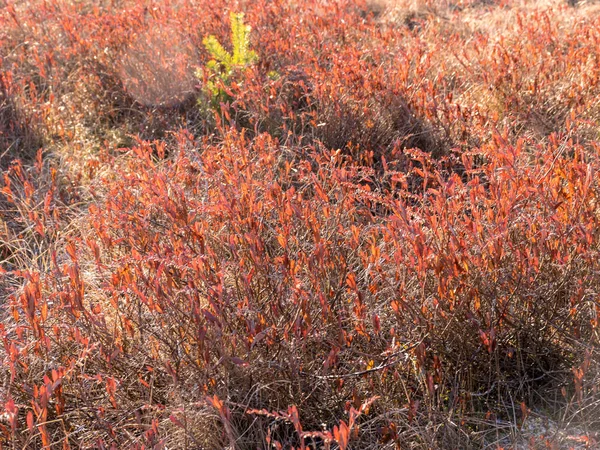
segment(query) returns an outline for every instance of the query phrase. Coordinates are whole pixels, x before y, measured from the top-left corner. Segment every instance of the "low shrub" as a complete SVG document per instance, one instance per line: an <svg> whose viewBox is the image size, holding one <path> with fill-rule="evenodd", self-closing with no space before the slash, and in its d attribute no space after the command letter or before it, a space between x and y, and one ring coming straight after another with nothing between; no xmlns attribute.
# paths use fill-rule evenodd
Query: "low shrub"
<svg viewBox="0 0 600 450"><path fill-rule="evenodd" d="M30 2L9 5L0 12L2 59L3 174L0 182L1 336L0 448L333 448L558 448L579 443L595 448L598 429L598 337L599 161L596 55L600 17L595 7L567 8L506 2L501 6L476 2L420 6L418 27L407 23L390 4L374 13L361 2L240 2L228 23L226 2L162 2L150 8L136 0L113 4ZM204 44L225 67L212 63L205 73L212 98L220 97L214 123L195 105L195 88L175 89L177 77L151 76L152 68L170 67L185 80L195 57L201 67ZM174 47L186 44L182 64L162 64L178 54L163 47L172 29ZM233 29L238 29L231 54L219 45ZM156 61L129 57L132 48L141 48ZM480 17L494 19L492 29ZM252 24L252 44L245 24Z"/></svg>

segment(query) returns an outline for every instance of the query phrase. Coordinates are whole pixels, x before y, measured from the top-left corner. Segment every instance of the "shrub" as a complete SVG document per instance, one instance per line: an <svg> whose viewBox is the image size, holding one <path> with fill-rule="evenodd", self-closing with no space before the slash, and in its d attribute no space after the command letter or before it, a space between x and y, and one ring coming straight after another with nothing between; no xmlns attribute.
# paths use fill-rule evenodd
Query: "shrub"
<svg viewBox="0 0 600 450"><path fill-rule="evenodd" d="M248 44L248 30L241 16L222 17L226 0L158 2L152 8L137 0L101 4L29 1L9 3L0 13L2 58L0 146L34 130L44 150L10 164L5 156L0 184L0 448L357 448L553 448L581 443L597 447L600 365L599 350L600 146L598 141L600 10L591 4L572 9L509 1L500 6L473 1L434 6L408 23L399 11L369 13L369 5L355 0L241 2L262 58L256 59ZM169 64L176 51L160 52L172 31L190 60L205 43L215 62L201 74L228 102L210 128L173 79L153 75L154 64L183 75L189 63ZM119 81L126 72L152 84L148 89ZM183 103L172 106L155 86L162 86ZM237 34L230 53L218 44L230 33ZM126 55L141 47L155 64Z"/></svg>
<svg viewBox="0 0 600 450"><path fill-rule="evenodd" d="M206 65L205 71L197 71L196 76L205 82L204 89L210 100L211 107L216 111L220 111L220 104L230 102L232 98L227 89L235 79L239 77L237 73L256 62L258 58L256 52L250 49L250 35L251 27L243 22L244 14L231 12L230 17L232 54L228 52L213 34L204 38L203 43L212 58Z"/></svg>

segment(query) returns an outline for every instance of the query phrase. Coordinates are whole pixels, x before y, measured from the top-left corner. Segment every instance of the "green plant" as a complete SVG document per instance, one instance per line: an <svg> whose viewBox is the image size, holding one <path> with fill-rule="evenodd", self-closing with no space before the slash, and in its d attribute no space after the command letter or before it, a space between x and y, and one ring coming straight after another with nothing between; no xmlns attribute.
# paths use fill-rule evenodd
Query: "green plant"
<svg viewBox="0 0 600 450"><path fill-rule="evenodd" d="M226 89L240 71L252 65L258 58L256 52L250 49L250 44L249 40L251 27L243 22L244 14L231 12L230 16L232 53L227 51L214 35L210 35L204 38L203 43L212 58L205 66L206 73L200 68L196 73L197 78L206 79L205 91L209 97L212 108L219 108L221 103L230 101L231 97Z"/></svg>

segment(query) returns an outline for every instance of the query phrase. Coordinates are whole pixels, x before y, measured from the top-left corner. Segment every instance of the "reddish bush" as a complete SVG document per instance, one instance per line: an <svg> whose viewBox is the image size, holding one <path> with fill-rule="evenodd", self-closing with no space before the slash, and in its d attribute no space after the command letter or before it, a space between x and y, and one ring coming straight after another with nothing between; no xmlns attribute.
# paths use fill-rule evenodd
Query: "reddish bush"
<svg viewBox="0 0 600 450"><path fill-rule="evenodd" d="M598 282L600 249L598 82L599 17L597 8L467 2L366 4L344 0L244 2L235 5L250 25L258 60L227 87L229 102L210 112L195 104L202 87L190 84L192 70L207 63L202 37L212 34L227 43L229 4L222 2L165 1L155 5L133 0L112 3L31 1L8 4L1 12L0 137L3 174L0 185L1 335L0 448L505 448L529 442L553 448L577 441L593 449L598 429ZM551 436L529 431L536 416L568 431Z"/></svg>

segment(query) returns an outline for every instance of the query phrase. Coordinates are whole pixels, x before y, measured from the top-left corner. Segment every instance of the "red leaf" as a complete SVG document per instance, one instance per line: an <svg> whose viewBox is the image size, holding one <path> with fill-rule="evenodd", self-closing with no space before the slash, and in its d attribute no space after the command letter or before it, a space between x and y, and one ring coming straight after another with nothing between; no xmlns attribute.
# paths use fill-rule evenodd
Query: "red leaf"
<svg viewBox="0 0 600 450"><path fill-rule="evenodd" d="M170 415L169 418L172 423L181 428L185 428L185 426L176 416L172 415Z"/></svg>
<svg viewBox="0 0 600 450"><path fill-rule="evenodd" d="M33 413L32 411L28 411L26 419L27 424L29 431L33 431L34 427L34 420Z"/></svg>
<svg viewBox="0 0 600 450"><path fill-rule="evenodd" d="M249 365L249 363L245 361L240 358L236 357L232 357L230 358L231 362L232 362L237 365L244 366L244 367Z"/></svg>

